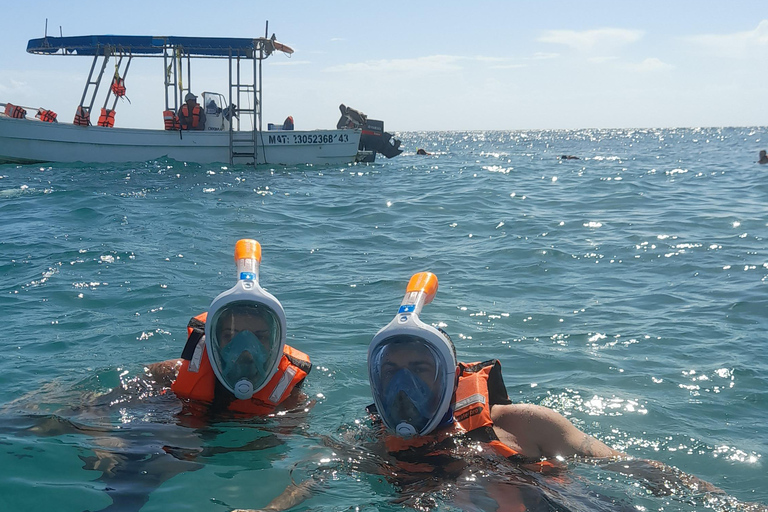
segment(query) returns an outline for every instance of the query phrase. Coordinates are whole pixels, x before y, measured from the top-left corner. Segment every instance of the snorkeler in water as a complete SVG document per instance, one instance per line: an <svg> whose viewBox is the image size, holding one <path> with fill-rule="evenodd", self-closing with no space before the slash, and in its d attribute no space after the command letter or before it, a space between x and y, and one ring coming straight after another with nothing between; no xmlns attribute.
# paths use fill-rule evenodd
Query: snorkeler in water
<svg viewBox="0 0 768 512"><path fill-rule="evenodd" d="M181 358L148 365L146 374L127 379L108 393L87 397L82 404L44 415L25 415L18 420L20 432L41 437L70 436L85 439L76 445L87 450L87 455L80 455L85 470L101 472L99 479L113 503L103 510L137 511L147 502L152 491L175 475L200 469L205 458L236 451L258 451L283 445L279 433L292 431L298 417L304 417L310 404L299 388L312 367L307 355L286 345L286 324L284 311L279 301L259 286L258 275L262 247L254 240L239 240L235 250L238 280L233 288L215 298L208 311L190 321L187 343ZM218 445L213 442L222 431L215 422L266 416L280 408L281 414L277 433L260 423L238 427L246 439L240 446ZM124 421L114 427L111 416L119 411L130 418L141 418L143 410L149 421ZM266 456L268 460L281 455L271 449Z"/></svg>
<svg viewBox="0 0 768 512"><path fill-rule="evenodd" d="M376 464L367 464L363 469L382 475L399 489L412 491L417 500L428 492L448 488L458 492L465 475L494 473L502 475L500 481L486 482L484 503L509 510L540 509L552 510L552 499L545 491L551 485L554 490L568 480L566 462L577 459L591 461L604 468L638 478L657 495L691 492L722 495L723 491L709 483L656 461L634 459L580 430L561 414L549 408L532 404L513 404L507 394L498 360L470 363L457 362L454 344L445 332L422 322L419 316L424 305L430 303L437 291L437 277L425 272L414 275L408 285L405 296L394 319L374 336L368 349L368 373L374 403L367 409L372 416L377 442L365 446L363 453L375 453L381 460ZM324 478L312 477L297 485L291 484L263 510L286 510L312 496ZM471 488L466 495L455 495L452 501L470 500L478 488ZM410 504L420 510L419 502Z"/></svg>
<svg viewBox="0 0 768 512"><path fill-rule="evenodd" d="M295 407L300 401L300 387L311 368L311 362L306 354L286 344L286 323L284 310L278 300L260 287L258 271L261 260L261 246L256 240L244 239L237 242L235 252L238 280L234 287L215 298L208 311L193 318L188 325L188 339L181 358L148 365L148 372L159 382L170 383L171 390L187 404L244 414L263 415L271 413L280 405Z"/></svg>

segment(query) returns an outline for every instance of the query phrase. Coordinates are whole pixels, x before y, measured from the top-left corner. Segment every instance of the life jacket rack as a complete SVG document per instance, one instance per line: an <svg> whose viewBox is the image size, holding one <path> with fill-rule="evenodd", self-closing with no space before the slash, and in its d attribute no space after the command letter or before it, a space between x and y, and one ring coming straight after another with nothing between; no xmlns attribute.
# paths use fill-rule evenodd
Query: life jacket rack
<svg viewBox="0 0 768 512"><path fill-rule="evenodd" d="M125 79L132 60L131 52L120 47L105 45L102 52L98 52L94 55L92 63L77 111L75 124L90 125L90 117L108 62L112 56L117 55L117 62L115 68L115 74ZM103 124L103 126L112 126L114 122L114 111L118 98L109 86L104 101L100 119L109 119L111 124ZM106 109L112 96L115 96L110 109ZM125 65L123 68L123 62L126 55ZM97 65L101 58L101 66Z"/></svg>

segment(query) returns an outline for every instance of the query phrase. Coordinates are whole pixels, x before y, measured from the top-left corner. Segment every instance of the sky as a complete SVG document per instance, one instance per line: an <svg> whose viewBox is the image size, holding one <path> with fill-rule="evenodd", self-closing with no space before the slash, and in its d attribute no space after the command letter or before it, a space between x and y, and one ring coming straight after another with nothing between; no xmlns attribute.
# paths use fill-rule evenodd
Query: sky
<svg viewBox="0 0 768 512"><path fill-rule="evenodd" d="M342 102L384 122L386 131L457 130L498 130L739 126L768 126L768 0L647 0L404 1L368 2L342 0L269 2L250 0L168 2L137 0L123 3L83 0L72 2L28 0L4 4L0 49L0 102L52 109L69 122L80 99L92 60L87 57L26 54L27 40L44 36L47 18L49 35L75 36L92 34L263 37L267 21L269 33L296 50L291 57L278 53L265 60L263 78L263 122L280 123L291 114L298 129L334 129ZM117 104L115 126L161 128L164 105L162 59L134 59L126 79L128 101ZM192 90L227 93L227 67L222 62L197 67L193 60Z"/></svg>

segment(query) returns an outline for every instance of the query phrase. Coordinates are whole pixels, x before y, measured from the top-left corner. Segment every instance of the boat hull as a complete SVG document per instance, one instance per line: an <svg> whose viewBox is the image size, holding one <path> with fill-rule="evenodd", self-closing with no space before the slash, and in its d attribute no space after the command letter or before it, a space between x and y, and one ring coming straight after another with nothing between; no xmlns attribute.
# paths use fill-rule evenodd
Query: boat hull
<svg viewBox="0 0 768 512"><path fill-rule="evenodd" d="M86 127L62 123L46 123L34 120L12 118L0 116L0 163L74 162L95 163L139 162L163 158L203 164L214 163L230 163L229 132L219 131L176 131L90 126ZM360 137L360 130L315 130L311 131L269 131L257 132L256 164L300 165L305 164L343 164L355 161ZM234 163L253 164L253 158L238 157ZM248 137L250 132L236 132L238 137Z"/></svg>

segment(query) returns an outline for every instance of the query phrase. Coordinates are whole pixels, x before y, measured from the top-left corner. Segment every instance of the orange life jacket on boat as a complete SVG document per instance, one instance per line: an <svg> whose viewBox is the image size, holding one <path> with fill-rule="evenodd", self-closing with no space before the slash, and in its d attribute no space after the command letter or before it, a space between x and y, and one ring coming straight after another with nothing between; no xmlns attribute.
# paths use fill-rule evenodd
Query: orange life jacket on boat
<svg viewBox="0 0 768 512"><path fill-rule="evenodd" d="M113 127L115 120L115 111L110 109L102 108L101 110L101 114L98 121L98 126L107 127Z"/></svg>
<svg viewBox="0 0 768 512"><path fill-rule="evenodd" d="M210 362L205 345L204 334L207 311L189 320L188 329L188 340L182 355L183 361L176 379L171 386L172 391L179 397L209 403L213 402L217 379ZM307 355L285 344L283 353L277 371L268 384L247 400L235 399L228 406L230 411L259 415L265 415L270 413L291 394L292 390L302 382L311 369L311 362Z"/></svg>
<svg viewBox="0 0 768 512"><path fill-rule="evenodd" d="M201 106L197 103L193 108L190 116L188 105L185 103L181 108L179 118L180 126L182 130L197 129L200 123Z"/></svg>
<svg viewBox="0 0 768 512"><path fill-rule="evenodd" d="M82 105L78 107L74 119L73 124L81 126L90 126L90 111L86 110Z"/></svg>
<svg viewBox="0 0 768 512"><path fill-rule="evenodd" d="M385 438L385 444L389 452L394 454L422 447L429 449L433 446L437 448L452 437L459 436L490 445L497 454L514 461L523 462L527 468L537 471L543 471L555 468L554 464L548 461L529 462L515 450L500 441L494 431L491 410L494 405L511 404L503 381L500 362L496 359L487 361L466 364L459 363L460 372L453 402L454 422L449 426L445 427L434 434L407 439L390 435Z"/></svg>
<svg viewBox="0 0 768 512"><path fill-rule="evenodd" d="M124 79L119 77L117 74L113 79L111 86L111 90L116 97L121 97L125 96L126 92L126 88L124 84Z"/></svg>
<svg viewBox="0 0 768 512"><path fill-rule="evenodd" d="M5 115L12 118L23 119L26 117L26 110L19 106L14 105L8 102L5 107L5 112L4 110Z"/></svg>
<svg viewBox="0 0 768 512"><path fill-rule="evenodd" d="M53 111L40 108L37 113L35 117L39 118L42 122L49 122L51 123L56 122L57 114Z"/></svg>
<svg viewBox="0 0 768 512"><path fill-rule="evenodd" d="M176 115L172 110L164 110L163 113L164 124L165 130L179 130L180 128L179 118Z"/></svg>

